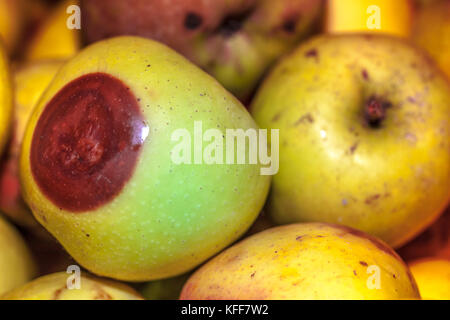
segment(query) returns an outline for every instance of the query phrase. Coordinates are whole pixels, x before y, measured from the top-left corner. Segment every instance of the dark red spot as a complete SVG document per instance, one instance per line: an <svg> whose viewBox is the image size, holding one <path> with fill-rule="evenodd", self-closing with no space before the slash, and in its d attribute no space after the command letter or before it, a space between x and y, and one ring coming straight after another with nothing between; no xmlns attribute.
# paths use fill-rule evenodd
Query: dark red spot
<svg viewBox="0 0 450 320"><path fill-rule="evenodd" d="M200 27L203 22L203 17L198 14L191 12L186 15L184 23L185 28L190 30L194 30Z"/></svg>
<svg viewBox="0 0 450 320"><path fill-rule="evenodd" d="M314 123L314 119L310 113L309 113L300 117L294 124L294 126L297 126L303 123Z"/></svg>
<svg viewBox="0 0 450 320"><path fill-rule="evenodd" d="M308 51L305 54L306 58L307 57L315 58L317 62L319 59L318 53L317 49L312 49Z"/></svg>
<svg viewBox="0 0 450 320"><path fill-rule="evenodd" d="M298 241L302 241L300 240L304 237L302 236L297 236L296 239Z"/></svg>
<svg viewBox="0 0 450 320"><path fill-rule="evenodd" d="M146 137L148 130L135 97L120 80L103 73L93 73L81 77L71 82L58 92L45 108L37 123L32 140L30 156L32 174L42 192L58 207L74 212L81 212L94 209L112 200L122 189L134 170L141 146Z"/></svg>
<svg viewBox="0 0 450 320"><path fill-rule="evenodd" d="M363 266L367 267L368 266L367 262L363 261L358 262Z"/></svg>
<svg viewBox="0 0 450 320"><path fill-rule="evenodd" d="M296 30L297 25L297 21L294 19L290 19L286 21L285 21L283 25L283 30L287 32L288 33L294 33Z"/></svg>
<svg viewBox="0 0 450 320"><path fill-rule="evenodd" d="M366 121L371 127L376 128L380 127L382 123L386 116L387 109L391 106L390 102L386 101L381 98L371 96L366 102L364 108L364 117Z"/></svg>
<svg viewBox="0 0 450 320"><path fill-rule="evenodd" d="M365 80L369 80L369 75L366 69L363 69L362 71L362 75Z"/></svg>
<svg viewBox="0 0 450 320"><path fill-rule="evenodd" d="M253 278L255 276L256 272L254 272L251 274L251 278Z"/></svg>

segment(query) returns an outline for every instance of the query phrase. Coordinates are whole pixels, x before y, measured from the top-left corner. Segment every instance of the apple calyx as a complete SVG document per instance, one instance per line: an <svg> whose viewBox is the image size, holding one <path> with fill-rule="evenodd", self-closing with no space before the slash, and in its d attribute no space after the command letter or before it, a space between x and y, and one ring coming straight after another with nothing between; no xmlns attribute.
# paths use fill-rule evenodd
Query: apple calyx
<svg viewBox="0 0 450 320"><path fill-rule="evenodd" d="M366 101L364 108L364 117L368 125L373 128L379 128L386 116L386 111L391 105L390 103L378 97L372 96Z"/></svg>
<svg viewBox="0 0 450 320"><path fill-rule="evenodd" d="M30 162L33 177L41 191L58 207L73 212L80 212L94 209L111 201L122 189L133 173L141 147L148 134L148 128L141 113L137 99L126 85L118 79L104 73L92 73L77 78L61 89L45 107L36 125L31 143Z"/></svg>

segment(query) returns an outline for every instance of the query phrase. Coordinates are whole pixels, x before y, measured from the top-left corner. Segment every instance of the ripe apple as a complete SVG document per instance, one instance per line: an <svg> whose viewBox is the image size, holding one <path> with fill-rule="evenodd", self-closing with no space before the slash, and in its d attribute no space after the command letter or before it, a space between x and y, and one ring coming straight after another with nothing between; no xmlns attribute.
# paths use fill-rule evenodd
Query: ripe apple
<svg viewBox="0 0 450 320"><path fill-rule="evenodd" d="M62 67L41 98L28 124L23 143L20 161L20 175L24 197L36 218L65 248L84 267L99 275L130 281L146 281L172 277L189 271L240 237L255 220L265 201L271 178L260 174L260 164L177 164L173 159L173 134L181 128L193 136L195 122L200 122L204 129L258 129L257 125L242 104L221 86L218 82L171 49L154 41L136 37L118 37L93 44L82 51Z"/></svg>
<svg viewBox="0 0 450 320"><path fill-rule="evenodd" d="M276 66L261 88L252 105L252 114L261 128L280 129L279 172L274 178L268 209L270 216L279 224L301 221L314 221L338 223L354 227L381 238L394 247L399 247L430 225L444 210L450 199L450 83L424 53L400 39L387 36L367 35L324 35L307 42Z"/></svg>
<svg viewBox="0 0 450 320"><path fill-rule="evenodd" d="M35 275L36 269L33 259L27 246L21 235L19 233L14 227L0 216L0 295L31 280L34 275Z"/></svg>
<svg viewBox="0 0 450 320"><path fill-rule="evenodd" d="M416 281L422 298L429 300L450 300L450 259L442 259L431 257L415 261L409 264L410 269Z"/></svg>
<svg viewBox="0 0 450 320"><path fill-rule="evenodd" d="M316 223L305 223L272 228L247 238L218 255L195 272L185 285L181 294L181 299L195 300L210 299L250 300L271 299L414 299L420 298L416 284L406 265L396 253L383 242L362 232L346 227Z"/></svg>
<svg viewBox="0 0 450 320"><path fill-rule="evenodd" d="M325 24L325 31L331 33L380 32L405 37L410 36L410 31L414 6L411 0L360 0L356 1L352 0L331 0L327 2Z"/></svg>
<svg viewBox="0 0 450 320"><path fill-rule="evenodd" d="M288 51L297 43L311 33L322 6L322 0L180 0L171 1L157 0L152 1L142 0L125 1L121 0L81 0L83 30L88 44L114 35L138 35L164 42L210 73L229 90L239 98L244 100L248 98L269 66L279 57Z"/></svg>
<svg viewBox="0 0 450 320"><path fill-rule="evenodd" d="M0 210L15 222L23 226L30 227L35 227L38 225L32 215L28 207L24 202L21 195L19 176L19 155L22 141L26 125L38 100L62 64L62 61L42 61L44 62L32 63L23 66L14 73L14 120L12 137L2 163L0 170Z"/></svg>
<svg viewBox="0 0 450 320"><path fill-rule="evenodd" d="M399 254L407 261L415 260L432 256L450 260L450 206L442 216L427 229L417 237L398 250Z"/></svg>
<svg viewBox="0 0 450 320"><path fill-rule="evenodd" d="M77 279L73 278L74 289L67 286L70 282L70 277L76 277L65 272L60 272L40 277L1 296L1 300L144 300L137 292L127 285L117 282L105 279L96 278L89 275L80 275L79 284L79 288L75 287Z"/></svg>
<svg viewBox="0 0 450 320"><path fill-rule="evenodd" d="M418 12L415 18L413 26L412 37L411 37L416 44L427 50L437 63L440 68L450 77L450 1L445 0L436 2L422 8Z"/></svg>
<svg viewBox="0 0 450 320"><path fill-rule="evenodd" d="M0 39L0 154L2 153L8 140L10 132L12 116L13 95L10 72L9 68L9 64L7 56L3 46Z"/></svg>

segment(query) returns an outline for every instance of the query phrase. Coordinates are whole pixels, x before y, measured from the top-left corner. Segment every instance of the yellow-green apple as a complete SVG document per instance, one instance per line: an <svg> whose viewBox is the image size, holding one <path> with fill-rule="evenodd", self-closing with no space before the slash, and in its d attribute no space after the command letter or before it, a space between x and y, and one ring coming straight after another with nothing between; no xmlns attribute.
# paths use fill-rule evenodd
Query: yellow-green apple
<svg viewBox="0 0 450 320"><path fill-rule="evenodd" d="M12 84L9 66L9 61L1 41L0 39L0 154L2 153L7 142L9 137L11 125L12 117L13 93Z"/></svg>
<svg viewBox="0 0 450 320"><path fill-rule="evenodd" d="M444 75L424 53L399 38L379 35L325 35L317 37L300 46L296 51L279 63L266 80L252 104L252 113L261 128L280 128L279 173L274 177L268 210L274 221L280 224L301 221L314 221L338 223L360 229L378 237L395 247L402 245L430 225L444 210L450 199L450 84Z"/></svg>
<svg viewBox="0 0 450 320"><path fill-rule="evenodd" d="M185 285L181 294L181 299L195 300L212 299L248 300L273 299L414 299L420 298L416 284L407 266L395 252L383 242L362 232L347 227L317 223L305 223L272 228L247 238L218 255L195 272Z"/></svg>
<svg viewBox="0 0 450 320"><path fill-rule="evenodd" d="M77 279L75 274L69 274L65 272L50 274L36 279L5 294L0 298L3 300L144 300L135 290L124 284L106 279L102 279L82 274Z"/></svg>
<svg viewBox="0 0 450 320"><path fill-rule="evenodd" d="M138 35L164 42L210 73L239 98L246 99L250 95L264 73L273 62L311 32L319 16L323 0L173 0L169 1L157 0L153 1L141 0L124 1L120 0L88 0L81 1L83 30L88 43L116 35Z"/></svg>
<svg viewBox="0 0 450 320"><path fill-rule="evenodd" d="M243 105L210 76L168 47L154 41L137 37L119 37L98 42L83 50L61 68L41 98L28 123L22 146L20 161L20 176L24 198L38 221L57 238L69 253L84 267L97 274L123 280L146 281L171 277L187 272L238 239L253 223L265 202L271 178L261 174L262 164L247 161L242 164L223 163L220 158L208 157L211 153L224 155L225 144L218 145L226 129L255 132L258 127ZM186 155L189 161L178 161L180 154ZM177 147L182 144L187 148L182 152ZM205 139L207 132L217 134ZM250 148L244 155L248 159ZM200 122L200 137L197 131Z"/></svg>
<svg viewBox="0 0 450 320"><path fill-rule="evenodd" d="M413 26L412 39L416 44L427 50L437 63L440 68L450 77L450 1L445 0L443 1L433 2L433 3L420 9L415 17Z"/></svg>

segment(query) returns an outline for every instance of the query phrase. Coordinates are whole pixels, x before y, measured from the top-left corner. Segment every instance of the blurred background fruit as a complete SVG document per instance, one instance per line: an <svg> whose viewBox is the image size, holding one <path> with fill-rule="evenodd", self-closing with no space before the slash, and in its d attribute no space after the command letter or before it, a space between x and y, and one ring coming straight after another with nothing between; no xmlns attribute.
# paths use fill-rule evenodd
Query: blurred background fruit
<svg viewBox="0 0 450 320"><path fill-rule="evenodd" d="M8 222L0 216L0 295L23 284L32 279L36 272L36 267L30 252L24 240L17 230Z"/></svg>
<svg viewBox="0 0 450 320"><path fill-rule="evenodd" d="M270 229L247 238L223 252L198 269L185 285L181 294L181 299L195 300L234 299L254 300L267 299L418 299L419 295L416 285L406 265L396 253L380 240L353 229L339 226L316 223L294 224Z"/></svg>
<svg viewBox="0 0 450 320"><path fill-rule="evenodd" d="M422 299L431 300L450 300L450 260L447 260L435 258L428 258L412 262L409 265L410 269L417 283Z"/></svg>
<svg viewBox="0 0 450 320"><path fill-rule="evenodd" d="M431 256L438 257L450 260L450 208L448 208L443 215L426 230L410 242L398 250L399 253L406 261L410 261Z"/></svg>
<svg viewBox="0 0 450 320"><path fill-rule="evenodd" d="M450 199L450 83L422 52L400 39L379 35L323 35L315 38L302 45L292 54L280 62L265 81L252 103L251 112L261 128L280 129L280 170L274 177L267 210L271 218L278 224L308 221L317 221L343 224L362 230L378 237L395 247L401 246L425 229L443 212Z"/></svg>
<svg viewBox="0 0 450 320"><path fill-rule="evenodd" d="M14 73L14 85L15 89L14 96L14 116L12 137L0 168L0 210L8 216L15 222L26 227L36 227L37 223L27 206L24 202L21 195L18 166L20 149L26 125L38 100L56 73L63 63L62 61L44 61L42 62L30 63L22 67Z"/></svg>
<svg viewBox="0 0 450 320"><path fill-rule="evenodd" d="M7 293L0 298L3 300L141 300L143 299L137 292L127 285L117 282L105 279L98 278L88 275L81 275L80 284L80 289L71 289L67 286L68 280L71 275L65 272L61 272L44 276L36 279Z"/></svg>
<svg viewBox="0 0 450 320"><path fill-rule="evenodd" d="M408 37L410 33L410 29L413 13L413 2L408 0L328 0L326 8L325 28L325 32L334 33L372 32L391 34L397 36ZM379 12L379 28L373 28L372 24L377 22L373 21L369 17L375 17ZM375 6L378 8L371 9Z"/></svg>
<svg viewBox="0 0 450 320"><path fill-rule="evenodd" d="M0 40L0 154L2 153L8 140L10 132L12 116L13 98L13 91L11 78L10 71L9 60Z"/></svg>
<svg viewBox="0 0 450 320"><path fill-rule="evenodd" d="M229 90L240 99L247 100L263 75L276 59L291 49L300 41L312 33L319 19L323 0L234 0L230 1L220 0L190 0L162 1L132 0L128 1L118 0L103 1L99 0L86 0L81 2L83 18L83 32L88 43L119 35L137 35L157 40L167 44L210 73Z"/></svg>
<svg viewBox="0 0 450 320"><path fill-rule="evenodd" d="M67 26L67 21L69 17L69 13L67 13L67 8L72 5L77 5L80 3L76 0L67 0L62 2L52 10L39 27L31 39L26 49L25 54L26 59L32 61L47 59L68 59L75 55L81 47L81 31L76 29L69 29Z"/></svg>
<svg viewBox="0 0 450 320"><path fill-rule="evenodd" d="M427 50L436 62L437 64L447 75L450 79L450 1L446 0L433 2L433 3L418 10L414 20L412 35L411 39L418 45Z"/></svg>
<svg viewBox="0 0 450 320"><path fill-rule="evenodd" d="M162 280L152 281L139 286L139 291L146 300L178 300L183 286L189 278L192 273L188 273L183 275L172 278Z"/></svg>
<svg viewBox="0 0 450 320"><path fill-rule="evenodd" d="M3 40L8 52L11 53L15 50L21 38L25 22L24 19L24 0L0 0L0 36Z"/></svg>

